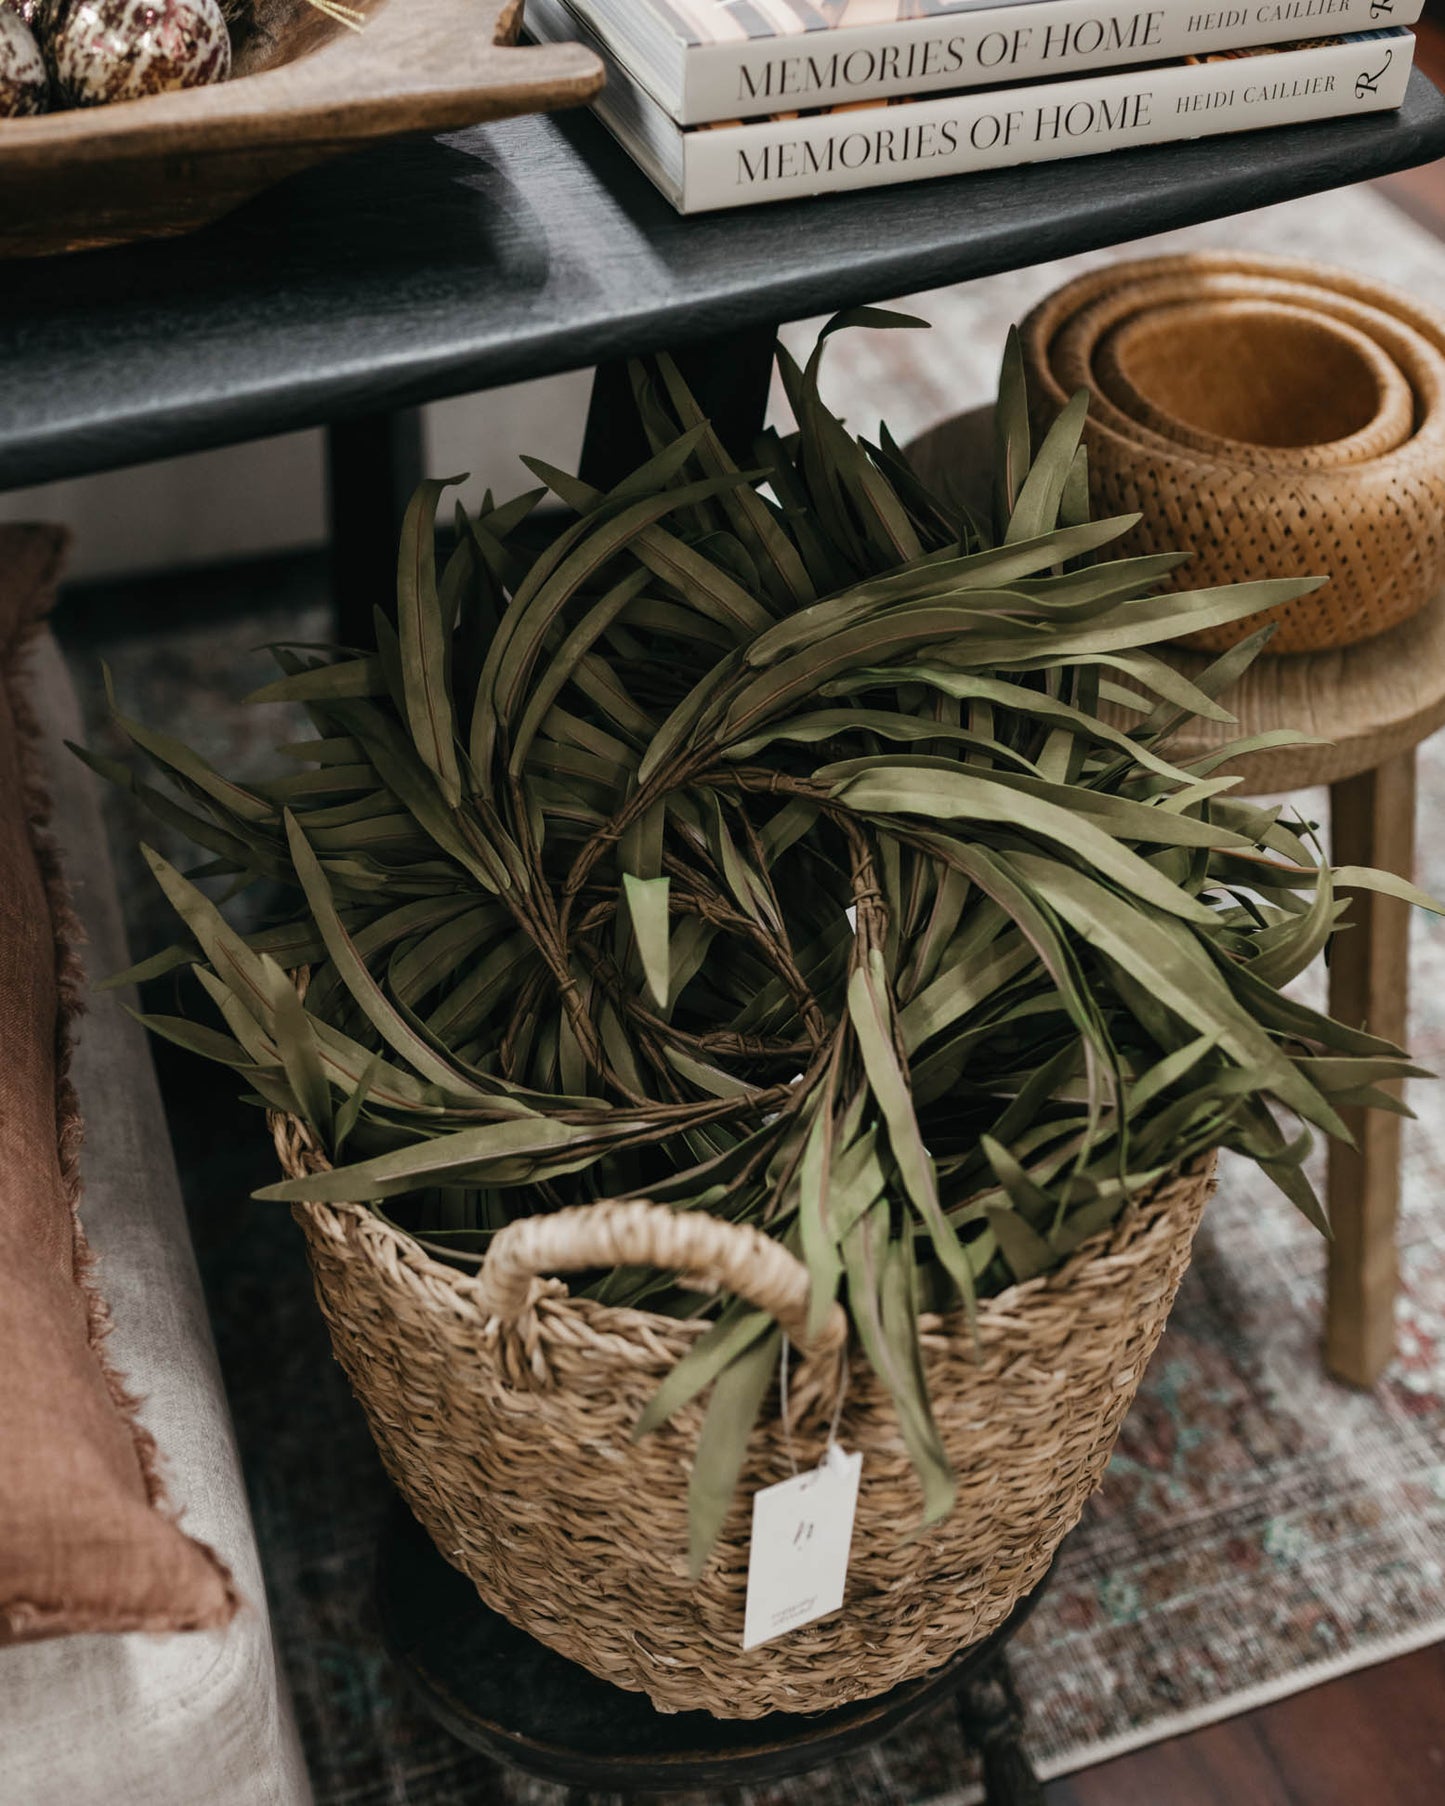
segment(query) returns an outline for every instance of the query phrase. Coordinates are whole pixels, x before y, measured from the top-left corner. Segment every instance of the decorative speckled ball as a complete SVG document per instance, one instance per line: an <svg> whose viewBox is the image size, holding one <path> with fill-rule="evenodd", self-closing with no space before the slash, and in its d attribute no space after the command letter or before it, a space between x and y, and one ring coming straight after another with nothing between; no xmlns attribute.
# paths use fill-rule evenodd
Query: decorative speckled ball
<svg viewBox="0 0 1445 1806"><path fill-rule="evenodd" d="M16 15L30 28L37 38L41 39L48 28L49 20L55 9L56 0L0 0L0 12L8 11Z"/></svg>
<svg viewBox="0 0 1445 1806"><path fill-rule="evenodd" d="M48 110L50 86L45 61L35 37L19 16L10 11L0 11L0 118L39 114Z"/></svg>
<svg viewBox="0 0 1445 1806"><path fill-rule="evenodd" d="M46 46L57 86L68 103L79 106L98 105L222 81L230 74L230 39L217 0L60 0Z"/></svg>

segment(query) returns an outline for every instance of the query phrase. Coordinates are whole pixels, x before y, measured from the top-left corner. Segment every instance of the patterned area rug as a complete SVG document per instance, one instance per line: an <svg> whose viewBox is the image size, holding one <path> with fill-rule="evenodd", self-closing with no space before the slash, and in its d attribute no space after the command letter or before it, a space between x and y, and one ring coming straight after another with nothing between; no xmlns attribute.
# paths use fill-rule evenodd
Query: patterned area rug
<svg viewBox="0 0 1445 1806"><path fill-rule="evenodd" d="M1016 1676L1032 1711L1031 1744L1044 1774L1062 1773L1445 1636L1445 1093L1417 1085L1418 1122L1407 1126L1398 1357L1377 1393L1357 1396L1327 1381L1318 1362L1324 1248L1281 1198L1241 1167L1226 1168L1168 1332L1125 1429L1106 1486L1067 1547L1051 1593L1016 1647ZM561 1791L503 1776L414 1711L388 1668L371 1611L370 1567L387 1490L360 1417L330 1356L296 1235L285 1212L244 1202L270 1170L257 1119L229 1101L210 1073L163 1050L159 1057L248 1475L282 1645L322 1806L560 1806ZM98 658L110 661L125 708L188 738L234 773L257 768L274 727L263 713L230 706L270 673L256 645L271 636L325 637L324 615L260 593L246 618L130 638L91 618L75 623L70 648L98 744L114 744L99 701ZM884 408L900 440L989 393L1006 322L1089 258L921 298L935 334L845 334L830 355L832 397L867 431ZM1445 252L1374 195L1355 190L1179 235L1161 243L1268 247L1344 259L1437 300L1445 293ZM955 1806L976 1797L970 1764L946 1712L839 1771L724 1797L740 1806ZM1416 921L1412 1047L1421 1064L1445 1069L1445 923ZM137 822L115 797L110 818L138 956L170 940L171 927L133 853ZM1445 807L1445 743L1424 751L1420 806L1428 823ZM1422 883L1445 894L1445 848L1424 832Z"/></svg>

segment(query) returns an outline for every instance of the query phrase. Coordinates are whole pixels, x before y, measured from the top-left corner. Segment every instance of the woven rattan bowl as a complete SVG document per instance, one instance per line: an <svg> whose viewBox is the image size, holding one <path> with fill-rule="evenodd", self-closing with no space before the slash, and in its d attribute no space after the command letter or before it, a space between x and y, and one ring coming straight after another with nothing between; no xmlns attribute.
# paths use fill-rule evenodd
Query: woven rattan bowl
<svg viewBox="0 0 1445 1806"><path fill-rule="evenodd" d="M1026 368L1041 429L1080 386L1091 393L1087 434L1092 502L1098 514L1142 513L1142 522L1120 545L1128 553L1191 549L1174 584L1194 588L1273 576L1326 575L1325 588L1273 611L1185 640L1204 649L1223 649L1267 622L1276 626L1272 652L1318 651L1367 639L1413 616L1445 581L1445 321L1386 286L1298 260L1194 253L1111 266L1083 276L1044 300L1021 327ZM1299 406L1313 367L1339 386L1308 401L1308 422L1325 436L1309 444L1286 414ZM1264 391L1263 370L1294 334L1290 360L1272 391ZM1247 355L1240 351L1241 336L1262 325L1265 340ZM1237 436L1252 420L1253 442Z"/></svg>
<svg viewBox="0 0 1445 1806"><path fill-rule="evenodd" d="M787 1433L775 1400L765 1407L720 1544L696 1584L687 1574L687 1484L704 1405L696 1401L640 1442L632 1434L642 1408L703 1325L570 1296L554 1272L622 1263L671 1267L737 1290L798 1334L807 1298L807 1271L780 1245L711 1217L639 1204L601 1205L519 1220L495 1237L480 1275L444 1265L364 1206L296 1206L335 1352L359 1398L391 1479L448 1561L470 1577L485 1602L545 1644L665 1710L704 1709L724 1718L815 1711L875 1695L937 1667L993 1630L1038 1582L1096 1486L1173 1300L1213 1177L1210 1159L1161 1184L1057 1271L982 1304L976 1343L960 1315L924 1319L925 1366L941 1433L959 1481L959 1503L946 1521L920 1536L921 1494L886 1391L842 1342L842 1321L792 1365ZM841 1443L865 1456L844 1609L747 1654L741 1650L752 1493L820 1457L836 1413ZM322 1169L302 1124L277 1116L272 1127L289 1176Z"/></svg>
<svg viewBox="0 0 1445 1806"><path fill-rule="evenodd" d="M1365 462L1395 450L1414 434L1414 393L1399 366L1369 335L1344 321L1295 304L1243 299L1170 304L1130 317L1097 340L1092 370L1102 395L1125 418L1177 443L1212 456L1278 469L1320 468Z"/></svg>

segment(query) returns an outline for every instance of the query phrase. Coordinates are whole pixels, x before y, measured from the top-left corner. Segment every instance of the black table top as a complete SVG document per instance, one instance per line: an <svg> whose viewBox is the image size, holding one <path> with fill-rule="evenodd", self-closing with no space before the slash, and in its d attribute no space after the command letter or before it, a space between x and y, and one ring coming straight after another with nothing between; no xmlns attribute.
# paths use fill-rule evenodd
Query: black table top
<svg viewBox="0 0 1445 1806"><path fill-rule="evenodd" d="M1445 98L1417 71L1403 111L681 219L586 113L518 119L446 136L384 144L298 177L214 226L185 239L47 260L0 263L0 489L371 413L1007 270L1376 176L1445 155Z"/></svg>

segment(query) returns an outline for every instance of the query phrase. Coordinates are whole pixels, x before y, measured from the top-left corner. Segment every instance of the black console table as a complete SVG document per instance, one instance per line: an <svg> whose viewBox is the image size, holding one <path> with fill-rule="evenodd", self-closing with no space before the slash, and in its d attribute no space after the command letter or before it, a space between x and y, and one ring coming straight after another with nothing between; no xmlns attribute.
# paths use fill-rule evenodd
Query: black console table
<svg viewBox="0 0 1445 1806"><path fill-rule="evenodd" d="M1382 175L1445 154L1445 100L1417 71L1402 111L694 217L678 217L588 114L516 119L433 139L387 143L298 177L210 228L180 240L55 259L0 263L0 489L351 418L970 279Z"/></svg>
<svg viewBox="0 0 1445 1806"><path fill-rule="evenodd" d="M727 406L742 437L763 400L770 333L780 322L982 276L1390 173L1445 155L1445 99L1416 71L1402 111L681 219L588 114L516 119L436 138L386 143L300 176L206 230L183 239L55 259L0 263L0 490L312 426L332 429L334 506L353 562L340 574L344 602L368 619L371 599L383 599L395 551L388 501L416 477L420 440L405 411L430 400L656 350L694 348L687 371L707 405ZM625 449L609 446L605 405L594 416L588 463L600 475Z"/></svg>

